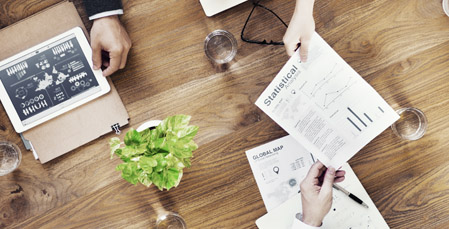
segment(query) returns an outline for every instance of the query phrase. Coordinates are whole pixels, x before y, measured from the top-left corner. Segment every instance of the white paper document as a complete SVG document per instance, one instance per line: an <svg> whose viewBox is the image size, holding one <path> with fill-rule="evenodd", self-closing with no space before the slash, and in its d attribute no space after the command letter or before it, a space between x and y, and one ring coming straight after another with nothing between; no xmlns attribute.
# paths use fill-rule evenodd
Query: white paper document
<svg viewBox="0 0 449 229"><path fill-rule="evenodd" d="M324 218L322 226L323 229L330 228L341 228L364 229L368 228L377 229L388 229L389 227L367 193L351 168L346 162L341 168L346 171L345 180L340 185L344 188L352 193L369 206L369 208L366 208L351 199L340 191L333 189L333 199L332 206L329 212ZM276 208L270 211L265 215L256 220L256 224L259 229L270 229L274 228L279 229L291 229L292 224L296 214L302 212L301 195L297 194Z"/></svg>
<svg viewBox="0 0 449 229"><path fill-rule="evenodd" d="M310 152L327 166L340 167L368 143L387 128L399 118L397 114L375 90L336 53L316 32L311 41L309 49L309 56L307 62L301 63L298 51L291 57L278 74L256 101L256 105L260 108Z"/></svg>
<svg viewBox="0 0 449 229"><path fill-rule="evenodd" d="M286 228L291 228L296 213L302 212L301 208L300 183L307 174L315 159L315 158L291 136L289 135L247 151L246 154L261 195L268 213L260 218L255 222L260 229L268 228L267 229L275 228L280 229ZM359 198L370 207L368 208L364 207L339 190L333 189L333 199L332 208L323 221L323 228L388 228L388 226L351 168L346 162L341 169L346 171L345 180L338 184Z"/></svg>
<svg viewBox="0 0 449 229"><path fill-rule="evenodd" d="M246 152L247 157L266 208L269 211L277 207L289 199L298 194L299 190L299 183L303 180L314 161L313 156L290 136L287 136L268 143L250 150Z"/></svg>

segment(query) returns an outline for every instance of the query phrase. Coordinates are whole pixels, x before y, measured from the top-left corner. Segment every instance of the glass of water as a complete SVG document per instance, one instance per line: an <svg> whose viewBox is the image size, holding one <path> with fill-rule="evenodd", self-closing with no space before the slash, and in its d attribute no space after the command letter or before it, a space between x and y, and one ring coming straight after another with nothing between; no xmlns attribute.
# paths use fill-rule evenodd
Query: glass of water
<svg viewBox="0 0 449 229"><path fill-rule="evenodd" d="M3 176L10 173L20 166L21 159L22 157L21 152L18 146L13 143L5 141L0 141L0 176Z"/></svg>
<svg viewBox="0 0 449 229"><path fill-rule="evenodd" d="M394 133L401 138L405 140L415 140L419 139L423 136L426 131L427 127L427 118L421 110L411 107L403 108L396 111L400 116L400 119L395 122L391 127Z"/></svg>
<svg viewBox="0 0 449 229"><path fill-rule="evenodd" d="M228 63L233 60L237 52L237 42L233 35L229 32L224 30L215 30L208 35L205 40L204 45L204 49L207 57L211 60L217 64L224 64Z"/></svg>
<svg viewBox="0 0 449 229"><path fill-rule="evenodd" d="M173 212L166 211L162 214L158 215L158 218L156 224L156 228L159 229L186 229L187 227L185 222L183 218L178 214Z"/></svg>

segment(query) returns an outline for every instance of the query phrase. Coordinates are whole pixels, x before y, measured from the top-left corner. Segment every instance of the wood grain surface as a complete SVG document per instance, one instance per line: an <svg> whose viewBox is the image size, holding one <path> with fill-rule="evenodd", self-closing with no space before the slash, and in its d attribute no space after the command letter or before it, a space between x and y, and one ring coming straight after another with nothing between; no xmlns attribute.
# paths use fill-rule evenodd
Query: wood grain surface
<svg viewBox="0 0 449 229"><path fill-rule="evenodd" d="M154 228L158 211L162 209L176 212L183 216L189 228L255 228L255 220L267 213L245 155L246 150L286 135L282 129L253 104L288 59L283 46L267 46L245 43L239 39L241 29L252 6L247 2L210 18L206 17L198 0L123 0L125 14L121 18L133 42L126 68L113 75L112 79L129 113L130 123L123 132L150 119L159 119L176 114L192 114L192 123L201 127L195 139L200 148L194 152L191 168L185 169L183 179L177 188L163 192L154 187L134 186L123 180L114 168L121 160L109 157L108 138L115 137L112 133L95 140L67 154L42 165L24 147L14 130L2 106L0 108L0 140L8 140L20 146L24 157L19 169L10 174L0 177L0 228ZM391 228L449 228L449 143L446 139L449 133L449 18L443 12L440 0L342 0L322 1L316 0L314 13L317 32L396 109L403 107L417 107L427 115L428 129L423 138L416 141L402 141L388 129L372 141L350 160L351 165L372 199ZM238 54L228 66L215 66L206 57L203 50L203 42L206 35L216 29L225 29L234 34L238 41ZM0 0L0 28L5 27L59 2L59 0ZM270 15L258 11L251 20L247 32L253 38L281 40L285 28ZM296 1L264 0L264 4L289 22ZM80 0L73 0L88 29L91 25Z"/></svg>

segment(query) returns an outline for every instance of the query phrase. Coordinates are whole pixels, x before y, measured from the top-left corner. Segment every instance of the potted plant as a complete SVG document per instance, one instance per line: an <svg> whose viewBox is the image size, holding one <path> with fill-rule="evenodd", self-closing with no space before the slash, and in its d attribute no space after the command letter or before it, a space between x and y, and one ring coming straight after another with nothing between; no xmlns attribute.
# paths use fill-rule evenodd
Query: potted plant
<svg viewBox="0 0 449 229"><path fill-rule="evenodd" d="M165 118L157 127L152 129L148 128L140 132L131 128L126 134L123 143L119 138L115 137L110 140L111 160L114 154L124 162L116 167L117 170L122 172L122 177L127 181L133 184L137 184L139 182L148 187L152 184L156 185L160 190L169 189L178 185L183 175L183 168L191 166L192 151L196 150L198 147L193 140L198 130L198 126L189 125L190 116L186 115L178 115Z"/></svg>

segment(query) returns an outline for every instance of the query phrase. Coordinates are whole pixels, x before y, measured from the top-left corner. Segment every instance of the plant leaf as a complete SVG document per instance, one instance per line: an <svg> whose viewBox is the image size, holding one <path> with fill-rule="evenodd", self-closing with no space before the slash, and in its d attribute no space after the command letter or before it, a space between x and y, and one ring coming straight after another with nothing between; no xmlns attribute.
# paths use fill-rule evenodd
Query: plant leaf
<svg viewBox="0 0 449 229"><path fill-rule="evenodd" d="M149 150L159 149L163 149L167 151L169 150L164 148L167 148L165 142L165 138L155 138L157 139L152 139L152 141L148 143L147 148Z"/></svg>
<svg viewBox="0 0 449 229"><path fill-rule="evenodd" d="M116 150L120 148L121 144L120 139L116 137L112 137L114 138L111 138L109 142L110 148L111 152L110 150L110 156L112 160L114 154Z"/></svg>
<svg viewBox="0 0 449 229"><path fill-rule="evenodd" d="M138 178L138 181L144 185L148 187L152 184L152 182L150 178L150 176L151 172L149 173L141 173Z"/></svg>
<svg viewBox="0 0 449 229"><path fill-rule="evenodd" d="M199 127L197 126L188 126L184 128L178 130L176 134L177 138L186 140L187 141L188 141L192 140L195 135L197 134Z"/></svg>
<svg viewBox="0 0 449 229"><path fill-rule="evenodd" d="M159 131L160 127L158 130L158 126L159 128L161 124L160 123L157 127L151 130L150 131L150 137L151 141L155 141L156 139L164 137L163 135L162 137L162 132Z"/></svg>
<svg viewBox="0 0 449 229"><path fill-rule="evenodd" d="M137 163L135 162L126 162L128 163L123 163L117 166L116 169L117 170L122 171L122 177L127 181L132 184L137 184L139 175L139 173L141 173L137 167Z"/></svg>
<svg viewBox="0 0 449 229"><path fill-rule="evenodd" d="M141 135L135 129L131 128L126 134L124 139L125 145L130 146L136 145L136 146L140 145L140 144L142 141Z"/></svg>
<svg viewBox="0 0 449 229"><path fill-rule="evenodd" d="M152 157L157 161L157 166L152 169L157 172L161 172L167 165L167 161L165 157L164 158L163 154L157 154Z"/></svg>
<svg viewBox="0 0 449 229"><path fill-rule="evenodd" d="M164 186L164 183L163 172L153 172L151 178L152 182L162 191Z"/></svg>
<svg viewBox="0 0 449 229"><path fill-rule="evenodd" d="M190 158L184 158L180 160L183 162L183 163L185 167L189 168L191 165L191 163Z"/></svg>
<svg viewBox="0 0 449 229"><path fill-rule="evenodd" d="M150 173L153 171L153 167L155 167L157 166L157 162L154 158L150 157L141 157L139 161L138 162L139 165L145 172Z"/></svg>
<svg viewBox="0 0 449 229"><path fill-rule="evenodd" d="M124 162L129 162L131 158L127 157L122 154L123 150L124 149L117 149L115 152L116 155Z"/></svg>
<svg viewBox="0 0 449 229"><path fill-rule="evenodd" d="M165 184L165 188L168 190L173 187L174 187L178 180L179 174L180 174L179 170L178 170L174 168L170 168L165 170L164 171L166 175Z"/></svg>
<svg viewBox="0 0 449 229"><path fill-rule="evenodd" d="M185 166L182 160L172 154L169 154L165 157L167 161L167 168L175 168L179 170L182 170Z"/></svg>
<svg viewBox="0 0 449 229"><path fill-rule="evenodd" d="M172 131L176 131L179 129L185 128L188 124L191 118L191 116L185 115L174 115L176 116L172 116L168 117L162 121L160 125L155 129L158 129L159 127L159 131L162 132Z"/></svg>
<svg viewBox="0 0 449 229"><path fill-rule="evenodd" d="M141 140L143 142L150 142L151 138L151 131L150 129L146 129L140 132Z"/></svg>
<svg viewBox="0 0 449 229"><path fill-rule="evenodd" d="M190 141L186 142L182 140L170 139L169 143L166 144L169 146L169 151L179 158L188 158L192 157L192 151L197 149L199 147L192 141Z"/></svg>
<svg viewBox="0 0 449 229"><path fill-rule="evenodd" d="M121 153L123 157L125 157L129 159L133 157L135 157L144 154L146 150L147 150L145 145L140 145L138 146L126 146L123 148Z"/></svg>

